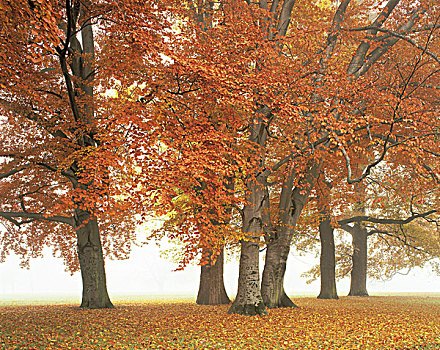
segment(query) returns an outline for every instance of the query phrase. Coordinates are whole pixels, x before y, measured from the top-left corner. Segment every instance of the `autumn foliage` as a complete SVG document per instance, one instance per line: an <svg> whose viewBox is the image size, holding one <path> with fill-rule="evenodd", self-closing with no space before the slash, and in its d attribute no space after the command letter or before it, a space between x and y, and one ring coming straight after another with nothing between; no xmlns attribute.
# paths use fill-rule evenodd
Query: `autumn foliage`
<svg viewBox="0 0 440 350"><path fill-rule="evenodd" d="M9 232L1 235L1 260L13 251L22 257L24 264L41 253L43 245L52 245L55 254L63 257L72 272L80 267L85 285L100 284L84 290L100 290L101 308L111 305L105 289L104 256L126 258L134 238L134 226L154 216L164 219L164 225L147 238L169 237L183 245L180 269L195 259L202 265L214 262L225 246L241 244L241 263L238 295L230 312L249 314L265 314L265 307L294 306L282 288L286 262L298 222L309 209L311 222L319 223L320 197L327 197L325 207L334 227L352 224L364 227L359 218L347 222L349 215L378 214L382 220L401 220L411 215L434 221L438 205L439 157L439 4L433 0L343 1L219 1L64 1L40 0L23 3L1 0L0 101L1 114L0 185L0 216ZM436 254L435 235L430 236L423 224L415 223L407 229L416 232L413 247L426 250L427 255L405 265L421 265ZM262 245L268 247L260 292L258 255ZM403 231L394 235L393 248L400 255ZM398 192L401 203L385 198Z"/></svg>
<svg viewBox="0 0 440 350"><path fill-rule="evenodd" d="M8 348L30 347L36 349L77 349L86 347L92 349L319 349L438 349L440 345L439 315L440 311L439 298L432 297L375 297L367 299L355 298L343 298L338 301L325 301L309 298L294 299L302 308L271 310L268 316L254 318L226 314L226 306L198 306L186 300L176 302L171 300L146 301L119 301L115 310L85 310L80 312L68 305L12 305L0 307L0 321L2 325L1 344Z"/></svg>

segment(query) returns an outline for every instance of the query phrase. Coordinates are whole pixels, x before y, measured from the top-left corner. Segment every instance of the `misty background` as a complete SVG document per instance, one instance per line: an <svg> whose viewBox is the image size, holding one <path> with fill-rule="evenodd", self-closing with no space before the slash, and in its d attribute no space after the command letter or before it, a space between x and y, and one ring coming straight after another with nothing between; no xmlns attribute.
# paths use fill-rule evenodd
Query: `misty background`
<svg viewBox="0 0 440 350"><path fill-rule="evenodd" d="M177 263L166 257L166 251L175 245L164 240L158 246L154 241L142 247L133 246L129 260L114 260L106 259L106 266L107 286L110 297L151 296L169 296L176 295L196 298L198 290L200 267L195 265L188 266L182 271L173 271L178 267ZM0 300L51 298L68 297L80 300L82 289L80 273L76 272L73 276L66 271L62 259L52 257L51 248L44 248L44 258L31 259L30 269L24 269L19 266L20 262L18 257L14 255L9 255L4 263L0 263ZM440 278L427 267L423 269L417 268L412 270L406 275L397 274L391 281L385 281L367 280L367 288L370 295L388 293L392 294L401 293L440 293ZM301 255L292 247L288 261L285 282L285 289L288 295L303 295L318 296L320 288L319 280L307 285L306 278L300 276L315 264L319 264L319 258L312 255ZM233 298L236 294L238 281L238 253L234 257L227 253L224 269L224 275L225 287L229 297ZM337 287L339 296L347 295L350 283L349 277L337 282ZM262 253L260 267L262 271L264 264L264 253ZM141 231L139 237L143 236Z"/></svg>

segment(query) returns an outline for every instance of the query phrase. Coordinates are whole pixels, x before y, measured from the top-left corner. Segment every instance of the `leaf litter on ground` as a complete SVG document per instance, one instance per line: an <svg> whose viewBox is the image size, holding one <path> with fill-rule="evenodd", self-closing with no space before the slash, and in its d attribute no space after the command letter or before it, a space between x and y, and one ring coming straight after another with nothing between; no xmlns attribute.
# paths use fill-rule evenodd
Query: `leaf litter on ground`
<svg viewBox="0 0 440 350"><path fill-rule="evenodd" d="M320 300L313 298L300 298L294 300L301 307L269 310L269 315L252 317L227 314L228 305L216 306L201 306L184 300L180 302L175 300L155 300L115 303L116 309L87 310L73 305L9 305L0 307L0 348L5 349L232 349L440 349L440 297L343 297L338 300Z"/></svg>

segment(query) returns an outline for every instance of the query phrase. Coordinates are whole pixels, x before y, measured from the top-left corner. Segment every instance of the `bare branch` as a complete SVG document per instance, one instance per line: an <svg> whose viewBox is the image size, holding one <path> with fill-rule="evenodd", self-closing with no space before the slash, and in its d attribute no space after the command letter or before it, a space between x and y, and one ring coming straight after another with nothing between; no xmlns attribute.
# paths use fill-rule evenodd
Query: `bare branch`
<svg viewBox="0 0 440 350"><path fill-rule="evenodd" d="M0 179L2 179L13 175L17 173L22 171L28 167L29 166L24 166L18 169L14 169L4 173L0 173Z"/></svg>
<svg viewBox="0 0 440 350"><path fill-rule="evenodd" d="M382 26L400 0L390 0L386 5L383 10L378 16L371 26L368 27L366 35L359 46L354 56L351 61L347 70L348 74L353 74L357 72L361 68L364 63L365 57L370 47L370 42L373 36L377 35L377 30Z"/></svg>
<svg viewBox="0 0 440 350"><path fill-rule="evenodd" d="M6 212L0 211L0 216L12 222L16 225L19 226L23 224L29 222L24 222L16 220L16 218L22 218L47 221L62 223L67 224L75 228L75 222L74 218L70 217L62 216L52 216L46 217L40 213L18 212Z"/></svg>
<svg viewBox="0 0 440 350"><path fill-rule="evenodd" d="M364 27L353 29L347 30L350 31L369 30L369 31L373 29L381 32L386 33L396 38L401 39L409 43L431 57L439 63L440 63L440 60L438 56L433 53L429 51L424 47L418 44L413 40L404 35L401 34L397 32L386 29L380 28L375 28L371 26L369 27ZM352 60L352 61L349 66L348 71L349 74L353 74L357 71L353 69L357 68L356 67L356 60L358 60L357 55L355 55Z"/></svg>
<svg viewBox="0 0 440 350"><path fill-rule="evenodd" d="M338 223L341 227L350 223L354 223L367 222L379 224L386 224L405 225L418 218L423 218L437 212L437 210L430 210L430 211L423 213L413 215L405 219L389 219L377 218L370 216L364 215L352 217L347 219L339 220Z"/></svg>
<svg viewBox="0 0 440 350"><path fill-rule="evenodd" d="M382 230L375 229L371 231L368 233L369 236L375 234L383 235L394 238L401 242L402 243L406 246L418 251L425 253L426 252L422 249L411 244L407 241L406 236L405 239L403 239L399 236L397 232L393 233L388 232L390 231Z"/></svg>
<svg viewBox="0 0 440 350"><path fill-rule="evenodd" d="M352 173L351 162L350 158L344 147L337 136L335 136L336 141L338 142L338 146L342 153L344 157L346 162L347 172L347 183L352 184L358 182L362 180L370 174L372 168L376 166L384 159L387 152L390 148L394 147L403 143L403 141L393 143L388 146L393 126L392 123L389 133L385 139L383 146L383 149L380 155L371 163L366 166L359 177L355 178L352 177Z"/></svg>

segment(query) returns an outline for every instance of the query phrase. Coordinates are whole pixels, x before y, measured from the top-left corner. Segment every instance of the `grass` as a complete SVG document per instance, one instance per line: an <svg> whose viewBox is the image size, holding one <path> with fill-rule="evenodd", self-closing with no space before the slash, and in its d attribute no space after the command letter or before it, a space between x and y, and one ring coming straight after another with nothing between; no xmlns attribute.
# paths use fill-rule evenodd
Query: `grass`
<svg viewBox="0 0 440 350"><path fill-rule="evenodd" d="M440 296L377 296L368 298L343 297L339 300L319 300L308 296L293 299L301 308L269 310L269 315L262 317L250 317L227 314L228 306L198 306L190 298L166 299L162 298L143 300L138 297L115 301L115 310L86 310L78 308L77 304L51 304L47 300L39 305L36 301L26 305L24 299L18 302L3 300L0 305L0 348L7 349L291 349L440 349Z"/></svg>

